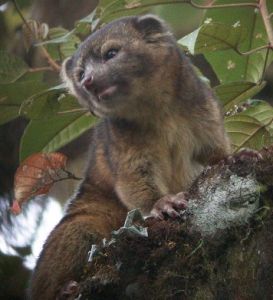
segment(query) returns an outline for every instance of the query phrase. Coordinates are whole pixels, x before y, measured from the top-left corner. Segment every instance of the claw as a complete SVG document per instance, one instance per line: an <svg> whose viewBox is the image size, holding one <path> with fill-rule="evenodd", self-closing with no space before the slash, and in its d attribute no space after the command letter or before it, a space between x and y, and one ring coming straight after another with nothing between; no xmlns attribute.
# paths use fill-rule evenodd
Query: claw
<svg viewBox="0 0 273 300"><path fill-rule="evenodd" d="M229 156L224 160L224 164L233 164L237 162L249 161L258 162L258 161L263 159L263 156L257 151L252 149L244 148L239 151L239 152Z"/></svg>
<svg viewBox="0 0 273 300"><path fill-rule="evenodd" d="M70 300L75 299L75 298L79 293L79 284L75 281L72 280L68 282L62 289L59 296L56 300Z"/></svg>
<svg viewBox="0 0 273 300"><path fill-rule="evenodd" d="M151 216L158 219L162 220L164 219L164 215L166 215L172 218L176 218L180 216L179 212L178 211L186 208L187 206L187 202L185 199L185 193L181 192L175 195L167 195L158 200L154 205L152 210L151 211Z"/></svg>

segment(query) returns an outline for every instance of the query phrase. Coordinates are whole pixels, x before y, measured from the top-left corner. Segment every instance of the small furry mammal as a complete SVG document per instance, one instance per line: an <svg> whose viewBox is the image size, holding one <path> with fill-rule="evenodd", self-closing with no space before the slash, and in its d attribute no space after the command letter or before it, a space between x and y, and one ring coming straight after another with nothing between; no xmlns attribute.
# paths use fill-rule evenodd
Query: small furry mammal
<svg viewBox="0 0 273 300"><path fill-rule="evenodd" d="M224 131L223 118L213 93L196 75L188 59L179 49L174 38L164 23L155 16L146 15L122 18L111 23L94 33L83 42L75 54L64 62L62 76L72 93L78 98L80 103L102 118L99 124L94 128L91 144L89 164L83 181L76 196L72 199L64 217L52 232L46 242L33 275L31 294L32 299L43 300L61 299L63 288L72 280L79 281L91 244L104 237L122 224L127 211L139 207L145 215L151 212L155 217L163 218L163 212L175 217L177 208L185 206L182 190L186 190L205 165L224 158L229 152L229 142Z"/></svg>

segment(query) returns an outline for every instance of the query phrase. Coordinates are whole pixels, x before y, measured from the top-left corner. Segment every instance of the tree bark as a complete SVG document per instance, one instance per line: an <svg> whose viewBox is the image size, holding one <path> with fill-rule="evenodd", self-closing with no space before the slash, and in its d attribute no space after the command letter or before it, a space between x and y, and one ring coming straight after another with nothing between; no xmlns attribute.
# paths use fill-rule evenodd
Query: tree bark
<svg viewBox="0 0 273 300"><path fill-rule="evenodd" d="M273 148L261 151L263 159L257 161L252 157L241 159L240 155L232 161L226 164L222 162L205 170L194 183L189 191L188 208L181 215L181 219L160 221L149 219L142 223L138 220L132 224L113 234L112 240L104 242L100 245L93 246L92 260L88 263L84 278L80 283L80 295L77 299L158 299L258 299L273 299L273 235L272 231L273 221L272 213L273 157ZM148 236L146 236L143 227L147 227Z"/></svg>

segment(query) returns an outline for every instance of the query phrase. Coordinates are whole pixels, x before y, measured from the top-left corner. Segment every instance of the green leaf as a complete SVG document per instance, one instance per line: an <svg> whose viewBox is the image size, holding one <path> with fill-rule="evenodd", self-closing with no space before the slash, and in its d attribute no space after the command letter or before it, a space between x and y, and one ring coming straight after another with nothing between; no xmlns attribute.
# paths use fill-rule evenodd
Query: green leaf
<svg viewBox="0 0 273 300"><path fill-rule="evenodd" d="M257 120L264 125L271 134L273 133L273 107L268 103L264 101L259 100L255 100L254 104L250 107L241 113L239 114L242 115L246 115L256 119Z"/></svg>
<svg viewBox="0 0 273 300"><path fill-rule="evenodd" d="M4 124L18 117L18 111L19 109L17 105L8 104L0 100L1 101L0 104L0 125Z"/></svg>
<svg viewBox="0 0 273 300"><path fill-rule="evenodd" d="M187 49L193 55L201 53L208 53L219 50L224 50L232 48L233 50L237 51L239 45L246 37L246 30L241 26L233 26L220 23L208 23L210 24L205 24L193 32L179 40L178 43Z"/></svg>
<svg viewBox="0 0 273 300"><path fill-rule="evenodd" d="M88 35L95 30L100 20L96 17L96 13L97 9L94 9L89 15L80 20L76 22L75 27L76 32L84 36L86 36Z"/></svg>
<svg viewBox="0 0 273 300"><path fill-rule="evenodd" d="M156 5L160 5L160 0L159 2L155 0L122 0L118 1L114 0L100 0L96 10L96 17L100 20L100 24L107 23L115 19L125 16L136 15L144 12ZM164 1L161 2L164 3ZM177 1L172 1L175 2Z"/></svg>
<svg viewBox="0 0 273 300"><path fill-rule="evenodd" d="M39 82L44 80L44 76L47 71L39 71L35 72L27 72L21 76L21 77L16 80L16 82L21 82L34 81Z"/></svg>
<svg viewBox="0 0 273 300"><path fill-rule="evenodd" d="M87 112L87 110L79 105L78 100L73 96L69 94L61 94L61 95L58 99L58 103L59 105L58 110L58 114L61 114L66 112L69 111L74 112L72 111L77 111L81 110L85 112Z"/></svg>
<svg viewBox="0 0 273 300"><path fill-rule="evenodd" d="M6 83L10 83L15 81L20 77L27 72L28 68L28 67L24 61L18 57L14 56L11 55L4 51L0 51L0 84Z"/></svg>
<svg viewBox="0 0 273 300"><path fill-rule="evenodd" d="M59 44L68 42L72 39L75 38L74 34L74 30L70 31L67 30L61 27L53 27L55 28L51 28L48 34L49 38L49 40L39 43L36 44L37 46L41 45L52 44Z"/></svg>
<svg viewBox="0 0 273 300"><path fill-rule="evenodd" d="M44 147L42 151L49 152L55 151L69 142L73 140L79 136L94 125L95 124L97 120L94 116L90 116L89 114L83 114L82 116L75 120L68 126L61 131Z"/></svg>
<svg viewBox="0 0 273 300"><path fill-rule="evenodd" d="M21 161L33 153L38 152L50 152L58 150L60 148L76 138L93 126L97 119L87 114L77 114L69 114L61 116L57 116L46 120L34 120L30 122L25 130L24 134L21 140L20 151L20 159Z"/></svg>
<svg viewBox="0 0 273 300"><path fill-rule="evenodd" d="M71 56L76 50L81 41L80 40L75 34L75 30L69 31L63 28L59 27L54 27L56 28L51 28L48 35L48 40L38 44L36 45L42 45L46 46L50 54L53 58L57 60L60 59L60 55L61 53L63 59L64 58Z"/></svg>
<svg viewBox="0 0 273 300"><path fill-rule="evenodd" d="M210 53L206 51L205 56L213 68L221 83L244 80L257 83L261 80L264 68L266 54L267 50L265 49L259 51L251 54L242 56L237 53L232 49ZM204 19L206 23L211 22L216 23L220 22L230 26L246 28L245 39L241 41L239 49L242 52L246 52L268 44L268 39L262 18L259 10L254 7L232 7L234 8L212 9L207 10L206 14ZM216 0L212 5L234 3L234 0ZM267 1L268 10L272 12L273 10L273 1ZM268 66L273 60L273 52L271 51L268 58ZM257 1L246 1L248 2L257 3Z"/></svg>
<svg viewBox="0 0 273 300"><path fill-rule="evenodd" d="M23 81L18 81L14 83L6 84L1 84L0 87L0 124L3 124L19 116L20 107L24 100L30 98L34 94L36 94L48 86L44 83L39 81L33 80L27 80Z"/></svg>
<svg viewBox="0 0 273 300"><path fill-rule="evenodd" d="M259 150L266 145L266 141L270 140L270 135L263 124L256 119L252 117L245 115L238 114L231 116L225 118L225 127L228 134L231 140L231 144L234 152L237 152L241 148L247 147L254 149Z"/></svg>
<svg viewBox="0 0 273 300"><path fill-rule="evenodd" d="M36 95L34 95L23 102L20 109L20 115L29 119L47 119L57 112L59 107L58 102L58 98L59 94L55 91L51 91L45 90Z"/></svg>
<svg viewBox="0 0 273 300"><path fill-rule="evenodd" d="M231 109L234 108L234 105L238 105L243 102L244 102L249 99L255 95L265 86L265 81L261 84L254 84L256 83L237 81L239 82L233 82L220 85L216 86L214 90L216 94L221 101L224 106L226 112L227 111Z"/></svg>
<svg viewBox="0 0 273 300"><path fill-rule="evenodd" d="M57 87L55 87L46 90L39 94L28 99L22 103L20 110L20 114L25 117L34 120L43 119L47 119L61 112L73 110L80 111L78 110L83 110L78 103L78 101L73 97L64 93L62 89Z"/></svg>

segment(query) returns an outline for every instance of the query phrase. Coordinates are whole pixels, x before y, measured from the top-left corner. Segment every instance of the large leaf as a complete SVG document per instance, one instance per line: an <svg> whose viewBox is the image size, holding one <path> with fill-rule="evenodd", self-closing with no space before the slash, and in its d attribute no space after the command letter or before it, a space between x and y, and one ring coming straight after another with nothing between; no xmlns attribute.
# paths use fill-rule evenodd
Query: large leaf
<svg viewBox="0 0 273 300"><path fill-rule="evenodd" d="M264 101L258 100L253 100L255 101L253 105L243 112L239 114L244 115L246 115L254 118L264 125L271 134L273 134L273 107L268 103ZM273 142L272 138L271 141Z"/></svg>
<svg viewBox="0 0 273 300"><path fill-rule="evenodd" d="M228 134L231 140L232 147L234 152L237 152L241 148L246 147L259 150L266 145L266 142L270 140L270 135L263 124L256 119L250 116L238 114L225 118L225 127Z"/></svg>
<svg viewBox="0 0 273 300"><path fill-rule="evenodd" d="M6 84L1 84L0 87L0 124L3 124L19 116L19 112L22 102L31 97L35 94L46 88L47 86L46 84L40 81L32 80L27 80L23 81L19 81L14 83Z"/></svg>
<svg viewBox="0 0 273 300"><path fill-rule="evenodd" d="M215 92L222 103L224 106L226 112L231 109L235 106L233 105L238 105L243 102L249 99L258 93L265 85L265 83L259 84L254 84L256 83L237 81L239 82L233 82L224 84L217 86L214 88Z"/></svg>
<svg viewBox="0 0 273 300"><path fill-rule="evenodd" d="M23 102L20 109L20 115L25 117L29 119L47 119L58 111L58 100L59 94L57 93L58 92L45 90L38 94L39 95L34 95L28 99Z"/></svg>
<svg viewBox="0 0 273 300"><path fill-rule="evenodd" d="M231 48L237 51L239 45L246 37L246 30L244 30L242 26L233 26L220 23L209 23L203 25L199 28L193 32L179 40L178 43L184 47L193 55L201 53L213 52L213 51L230 49Z"/></svg>
<svg viewBox="0 0 273 300"><path fill-rule="evenodd" d="M67 114L62 116L58 116L47 119L41 120L34 120L29 123L27 127L21 140L20 153L20 159L23 160L24 159L33 153L38 152L51 152L56 150L65 145L79 136L88 129L93 126L97 119L87 114L78 114Z"/></svg>
<svg viewBox="0 0 273 300"><path fill-rule="evenodd" d="M96 10L96 18L100 18L100 24L108 23L109 22L120 17L132 15L136 15L152 9L155 6L162 4L167 4L166 1L160 0L162 1L152 0L100 0ZM178 3L182 4L180 0L169 1L169 4Z"/></svg>
<svg viewBox="0 0 273 300"><path fill-rule="evenodd" d="M0 82L1 84L6 83L10 83L15 81L21 76L27 72L28 68L28 67L24 61L18 57L14 56L11 55L4 51L0 51Z"/></svg>
<svg viewBox="0 0 273 300"><path fill-rule="evenodd" d="M83 133L90 128L95 124L97 120L94 116L90 116L90 114L83 114L82 116L75 120L68 126L58 133L43 149L43 151L47 152L51 152L56 150L78 137Z"/></svg>
<svg viewBox="0 0 273 300"><path fill-rule="evenodd" d="M221 82L236 81L244 80L252 82L259 82L263 73L267 49L261 50L250 55L240 55L231 49L232 50L227 50L210 53L206 52L205 56L213 68ZM268 39L261 15L257 8L248 6L250 7L238 7L218 9L208 9L205 18L205 22L222 23L232 26L245 28L247 31L244 39L240 44L239 50L242 52L246 52L251 50L268 44ZM235 0L216 0L213 5L222 4L235 3ZM273 1L267 1L267 4L269 11L273 12ZM273 55L271 50L268 59L268 65L273 59ZM251 0L239 2L248 2L257 3L257 1Z"/></svg>
<svg viewBox="0 0 273 300"><path fill-rule="evenodd" d="M55 44L59 44L69 42L70 40L75 38L74 31L75 30L69 31L61 27L55 27L50 29L48 34L49 38L48 40L37 44L38 45Z"/></svg>
<svg viewBox="0 0 273 300"><path fill-rule="evenodd" d="M38 44L36 45L42 45L46 46L52 58L57 59L55 60L60 59L60 54L62 58L65 58L71 56L75 51L80 43L80 39L75 35L75 30L69 31L63 28L60 27L50 28L48 35L48 40Z"/></svg>
<svg viewBox="0 0 273 300"><path fill-rule="evenodd" d="M120 17L135 15L145 12L152 9L156 6L164 5L168 4L168 6L173 8L172 3L180 4L180 8L183 9L184 5L180 0L176 0L168 2L161 0L162 1L152 0L100 0L98 5L95 10L90 13L89 15L76 22L75 30L76 28L76 33L78 33L82 36L88 35L98 27L110 22L111 21ZM187 8L192 10L192 7ZM201 1L197 0L195 1Z"/></svg>
<svg viewBox="0 0 273 300"><path fill-rule="evenodd" d="M77 100L73 97L69 95L64 94L60 84L60 90L56 87L51 88L44 91L39 94L32 97L23 102L20 109L20 114L25 117L29 119L35 120L42 119L47 119L57 114L62 113L66 111L78 111L83 109L79 105Z"/></svg>
<svg viewBox="0 0 273 300"><path fill-rule="evenodd" d="M76 32L82 35L82 36L86 36L88 35L95 30L100 20L97 16L96 13L97 9L95 9L87 16L80 20L76 22L75 27Z"/></svg>

